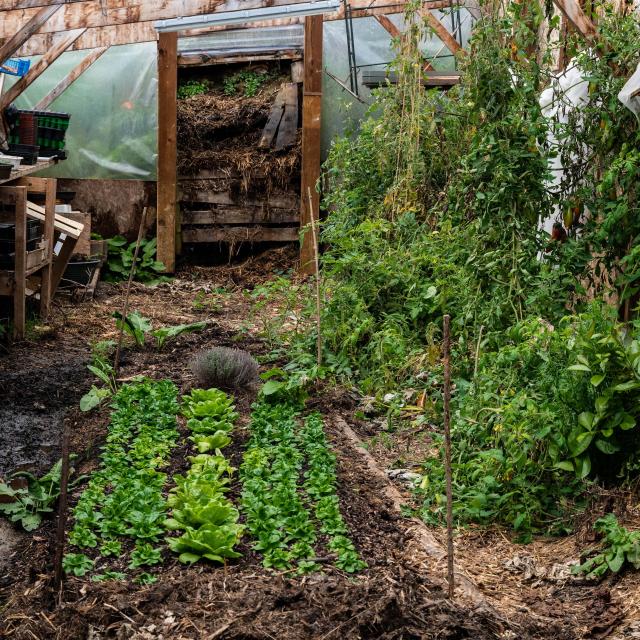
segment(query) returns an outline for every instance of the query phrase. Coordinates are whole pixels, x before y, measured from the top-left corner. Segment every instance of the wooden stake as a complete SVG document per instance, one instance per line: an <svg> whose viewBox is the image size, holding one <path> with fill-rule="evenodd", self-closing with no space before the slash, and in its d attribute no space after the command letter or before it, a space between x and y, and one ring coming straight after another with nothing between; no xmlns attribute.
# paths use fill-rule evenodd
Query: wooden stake
<svg viewBox="0 0 640 640"><path fill-rule="evenodd" d="M309 209L311 213L311 227L314 251L315 280L316 294L316 311L317 333L317 363L320 368L322 361L322 348L321 325L321 300L320 283L319 260L319 248L316 230L316 220L319 220L319 212L314 215L313 198L310 186L308 189Z"/></svg>
<svg viewBox="0 0 640 640"><path fill-rule="evenodd" d="M60 491L56 539L56 544L54 565L55 569L54 584L54 588L57 592L61 585L63 573L62 560L63 562L65 533L67 517L69 465L70 428L68 418L64 423L62 441L62 459L60 483Z"/></svg>
<svg viewBox="0 0 640 640"><path fill-rule="evenodd" d="M114 379L118 374L120 359L124 328L124 324L128 315L129 307L129 299L131 287L137 265L137 259L144 230L147 211L146 205L143 209L132 263L125 294L124 309L123 307L121 326L119 332L114 361Z"/></svg>
<svg viewBox="0 0 640 640"><path fill-rule="evenodd" d="M454 561L452 497L452 476L450 420L451 379L450 362L450 314L443 317L444 331L443 347L444 351L444 420L445 442L445 463L446 485L447 511L447 553L448 575L448 597L453 600L455 587L454 576Z"/></svg>

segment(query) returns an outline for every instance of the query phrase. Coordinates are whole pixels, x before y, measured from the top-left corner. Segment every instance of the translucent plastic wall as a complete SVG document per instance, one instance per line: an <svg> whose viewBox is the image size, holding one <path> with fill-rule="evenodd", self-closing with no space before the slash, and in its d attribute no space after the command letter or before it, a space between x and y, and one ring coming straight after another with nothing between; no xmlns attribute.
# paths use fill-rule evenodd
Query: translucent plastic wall
<svg viewBox="0 0 640 640"><path fill-rule="evenodd" d="M46 175L70 178L103 178L154 180L156 176L157 122L157 89L156 42L111 47L92 65L54 102L46 109L72 114L66 140L68 159L48 171ZM71 51L63 54L15 103L18 108L30 109L52 89L87 55L88 51ZM8 75L4 83L7 88L15 80Z"/></svg>

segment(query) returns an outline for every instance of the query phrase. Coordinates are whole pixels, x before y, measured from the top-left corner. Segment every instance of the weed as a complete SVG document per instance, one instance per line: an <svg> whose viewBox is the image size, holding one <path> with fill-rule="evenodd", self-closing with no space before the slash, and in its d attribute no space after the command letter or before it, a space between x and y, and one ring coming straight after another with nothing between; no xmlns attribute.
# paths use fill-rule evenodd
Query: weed
<svg viewBox="0 0 640 640"><path fill-rule="evenodd" d="M178 99L182 100L199 95L205 94L209 89L209 85L208 81L189 80L179 85L177 95Z"/></svg>
<svg viewBox="0 0 640 640"><path fill-rule="evenodd" d="M572 568L573 573L585 574L590 578L602 578L607 572L618 573L627 563L636 569L640 569L640 531L631 532L619 524L614 514L608 514L595 522L594 529L605 537L598 552L594 555L595 550L591 550L584 555L591 556L583 563Z"/></svg>

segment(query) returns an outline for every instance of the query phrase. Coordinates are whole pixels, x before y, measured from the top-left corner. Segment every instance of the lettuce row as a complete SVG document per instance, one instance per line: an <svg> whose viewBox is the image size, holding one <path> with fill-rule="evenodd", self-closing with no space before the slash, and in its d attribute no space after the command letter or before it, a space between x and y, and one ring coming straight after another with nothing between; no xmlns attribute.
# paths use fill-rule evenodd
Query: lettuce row
<svg viewBox="0 0 640 640"><path fill-rule="evenodd" d="M114 397L108 434L100 458L100 468L93 473L73 512L74 526L69 535L69 543L83 549L99 547L103 556L119 554L121 546L117 538L132 538L137 542L129 568L135 568L143 564L155 564L161 561L159 550L152 547L160 538L164 531L162 524L166 516L166 505L161 493L167 476L158 469L166 466L179 437L176 418L178 412L177 389L171 381L145 380L123 385Z"/></svg>
<svg viewBox="0 0 640 640"><path fill-rule="evenodd" d="M300 570L311 570L317 567L313 559L316 555L314 548L316 533L310 514L304 505L298 492L298 485L304 457L298 446L296 435L297 408L287 404L274 404L261 400L253 405L251 424L252 435L241 466L242 490L242 509L245 515L247 528L255 539L254 549L262 553L264 567L279 569L287 569L296 564Z"/></svg>
<svg viewBox="0 0 640 640"><path fill-rule="evenodd" d="M220 562L241 556L233 550L243 534L243 527L238 524L239 512L224 494L228 491L230 480L234 470L219 450L231 443L230 433L238 416L231 398L217 389L193 391L182 399L182 413L187 419L187 426L193 435L189 437L200 454L188 458L192 465L184 476L178 474L174 478L176 485L170 492L167 503L172 510L171 517L165 520L165 526L169 531L182 532L180 537L166 537L169 548L178 554L181 562L190 564L202 559Z"/></svg>
<svg viewBox="0 0 640 640"><path fill-rule="evenodd" d="M366 565L360 558L353 543L348 536L348 528L342 517L339 507L339 499L337 495L336 456L330 449L327 441L321 416L317 413L311 413L304 421L299 434L299 444L307 460L308 468L304 475L304 490L314 508L316 518L320 524L320 531L329 537L328 549L337 555L336 566L345 571L351 573L364 569Z"/></svg>

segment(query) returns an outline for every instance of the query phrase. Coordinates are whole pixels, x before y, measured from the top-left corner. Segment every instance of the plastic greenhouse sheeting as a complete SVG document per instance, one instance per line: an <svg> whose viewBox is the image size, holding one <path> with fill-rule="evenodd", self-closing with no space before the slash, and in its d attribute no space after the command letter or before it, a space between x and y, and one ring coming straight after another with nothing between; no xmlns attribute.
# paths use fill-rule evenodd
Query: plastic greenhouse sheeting
<svg viewBox="0 0 640 640"><path fill-rule="evenodd" d="M45 172L47 176L71 178L130 179L156 180L157 120L157 48L155 42L112 47L95 62L58 98L46 109L72 114L66 140L68 159ZM14 103L19 109L31 109L73 69L89 52L85 51L71 51L65 53L30 87ZM6 87L16 80L7 78Z"/></svg>
<svg viewBox="0 0 640 640"><path fill-rule="evenodd" d="M324 73L323 84L322 141L324 158L334 138L356 128L372 101L372 91L359 82L358 89L359 100L353 97L330 76ZM378 22L374 17L353 19L353 28L355 44L356 64L358 68L385 68L395 57L391 36ZM324 67L344 84L349 87L349 67L345 21L329 21L324 24ZM454 69L454 60L440 39L435 36L425 38L422 44L422 49L428 59L437 58L431 62L436 70L449 71ZM473 18L468 9L460 8L462 42L466 44L470 36ZM439 18L449 31L453 32L451 15L433 10L434 15ZM402 14L395 14L388 17L402 32L404 29L404 18Z"/></svg>

